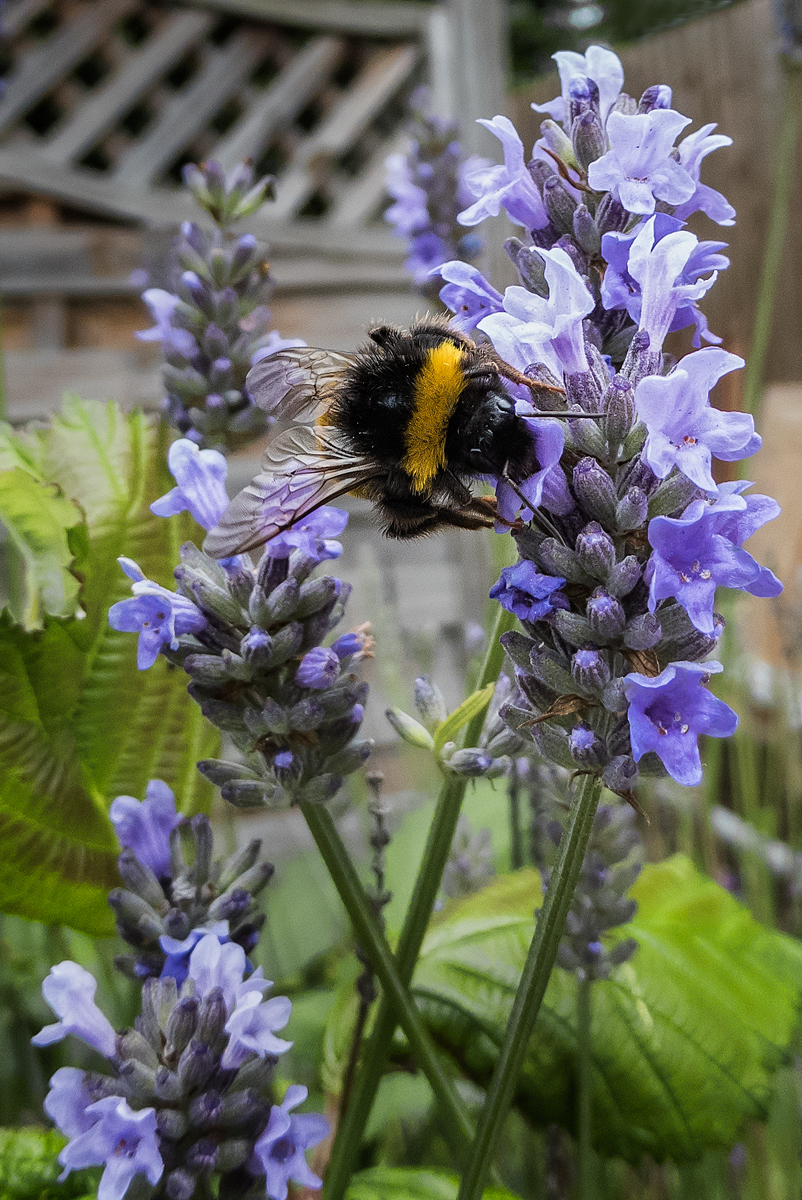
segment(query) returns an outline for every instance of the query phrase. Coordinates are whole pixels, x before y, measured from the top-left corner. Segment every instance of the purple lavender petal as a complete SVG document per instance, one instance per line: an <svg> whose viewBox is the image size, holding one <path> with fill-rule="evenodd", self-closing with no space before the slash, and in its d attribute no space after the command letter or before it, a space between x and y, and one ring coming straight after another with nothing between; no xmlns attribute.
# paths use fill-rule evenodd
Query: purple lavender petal
<svg viewBox="0 0 802 1200"><path fill-rule="evenodd" d="M93 1001L98 983L91 974L77 963L66 960L52 967L50 973L42 985L43 997L59 1019L58 1023L46 1026L30 1040L34 1045L43 1046L58 1041L69 1035L74 1035L109 1059L114 1056L116 1047L115 1031L106 1017Z"/></svg>
<svg viewBox="0 0 802 1200"><path fill-rule="evenodd" d="M132 797L123 795L116 797L110 806L109 815L121 846L131 848L139 860L149 867L158 878L169 877L171 872L169 845L170 832L181 822L181 815L177 814L174 793L162 780L150 780L146 789L145 800L141 802Z"/></svg>

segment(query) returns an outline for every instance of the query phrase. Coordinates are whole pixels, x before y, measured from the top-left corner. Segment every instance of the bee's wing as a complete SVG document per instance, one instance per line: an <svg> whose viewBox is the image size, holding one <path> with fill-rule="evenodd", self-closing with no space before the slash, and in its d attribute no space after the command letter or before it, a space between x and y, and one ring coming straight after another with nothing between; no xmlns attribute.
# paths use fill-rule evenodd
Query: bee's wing
<svg viewBox="0 0 802 1200"><path fill-rule="evenodd" d="M218 524L208 532L203 549L213 557L222 558L253 550L326 503L382 474L374 465L354 455L335 428L330 426L295 426L279 434L268 443L260 473L232 500Z"/></svg>
<svg viewBox="0 0 802 1200"><path fill-rule="evenodd" d="M246 386L258 407L271 414L283 418L313 422L325 411L345 370L354 360L355 356L307 347L293 347L276 352L256 364L247 375Z"/></svg>

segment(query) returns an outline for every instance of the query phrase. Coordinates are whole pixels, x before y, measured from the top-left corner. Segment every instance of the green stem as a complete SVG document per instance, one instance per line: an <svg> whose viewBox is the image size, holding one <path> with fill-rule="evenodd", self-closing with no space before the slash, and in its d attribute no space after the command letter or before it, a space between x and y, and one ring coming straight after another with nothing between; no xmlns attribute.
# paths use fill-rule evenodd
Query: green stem
<svg viewBox="0 0 802 1200"><path fill-rule="evenodd" d="M783 253L789 209L789 202L795 176L795 165L802 87L802 71L794 65L786 65L783 110L777 145L777 155L771 208L751 345L744 386L744 410L756 416L760 403L778 279L783 263Z"/></svg>
<svg viewBox="0 0 802 1200"><path fill-rule="evenodd" d="M369 958L383 989L390 1001L403 1028L419 1067L428 1079L448 1126L445 1132L450 1137L457 1152L464 1153L473 1136L473 1124L451 1081L445 1072L437 1051L409 992L407 982L401 980L389 947L372 911L370 901L362 886L349 855L337 831L330 813L325 806L302 803L301 808L307 824L344 904L358 941Z"/></svg>
<svg viewBox="0 0 802 1200"><path fill-rule="evenodd" d="M395 963L399 978L405 986L410 983L452 844L467 784L465 779L449 776L441 787L415 888L399 940ZM380 1004L372 1035L367 1045L343 1121L338 1128L331 1159L327 1169L325 1185L326 1200L342 1200L355 1167L360 1146L388 1055L397 1020L395 1007L390 997L385 994ZM510 615L498 604L485 657L476 687L481 689L498 676L503 660L503 651L498 638L514 624ZM485 713L480 713L467 725L463 745L475 745L481 732Z"/></svg>
<svg viewBox="0 0 802 1200"><path fill-rule="evenodd" d="M510 771L508 786L509 813L510 823L510 866L513 871L522 868L524 864L524 857L523 834L521 823L520 784L517 768L514 761Z"/></svg>
<svg viewBox="0 0 802 1200"><path fill-rule="evenodd" d="M577 995L578 1069L578 1200L594 1200L592 1130L592 979L584 978L579 981Z"/></svg>
<svg viewBox="0 0 802 1200"><path fill-rule="evenodd" d="M457 1200L480 1200L488 1169L493 1160L501 1132L513 1097L514 1089L553 966L592 828L601 790L600 780L590 776L582 776L571 809L568 826L561 840L557 862L553 870L515 997L497 1064L480 1117L470 1156Z"/></svg>

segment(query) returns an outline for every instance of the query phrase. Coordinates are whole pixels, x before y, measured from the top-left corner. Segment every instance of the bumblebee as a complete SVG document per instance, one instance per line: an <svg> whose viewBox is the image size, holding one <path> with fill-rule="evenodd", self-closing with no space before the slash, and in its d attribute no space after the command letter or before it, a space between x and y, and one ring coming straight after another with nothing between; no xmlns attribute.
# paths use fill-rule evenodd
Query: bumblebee
<svg viewBox="0 0 802 1200"><path fill-rule="evenodd" d="M476 529L492 526L495 519L495 500L473 495L468 484L476 478L505 475L514 485L539 469L533 441L502 380L526 384L536 398L563 389L528 378L500 359L490 345L478 345L441 318L428 317L405 331L382 324L369 332L370 342L354 355L303 347L283 350L261 361L249 373L246 385L257 405L278 419L265 451L261 472L232 501L216 527L207 536L203 549L218 559L253 550L326 503L348 492L372 501L388 537L408 539L449 527Z"/></svg>

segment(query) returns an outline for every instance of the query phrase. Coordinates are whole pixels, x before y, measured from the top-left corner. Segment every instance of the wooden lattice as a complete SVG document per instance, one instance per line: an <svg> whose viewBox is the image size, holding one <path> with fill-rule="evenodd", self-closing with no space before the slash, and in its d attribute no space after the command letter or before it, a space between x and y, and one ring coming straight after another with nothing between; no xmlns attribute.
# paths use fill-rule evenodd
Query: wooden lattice
<svg viewBox="0 0 802 1200"><path fill-rule="evenodd" d="M194 4L148 0L6 0L4 17L6 85L0 102L0 182L42 191L71 202L121 216L164 222L178 214L177 186L183 164L215 158L228 168L245 157L277 178L277 198L270 218L284 224L308 217L332 238L370 223L382 203L385 156L398 144L406 99L422 72L423 49L411 23L407 33L312 27L297 17L297 5L225 0Z"/></svg>

